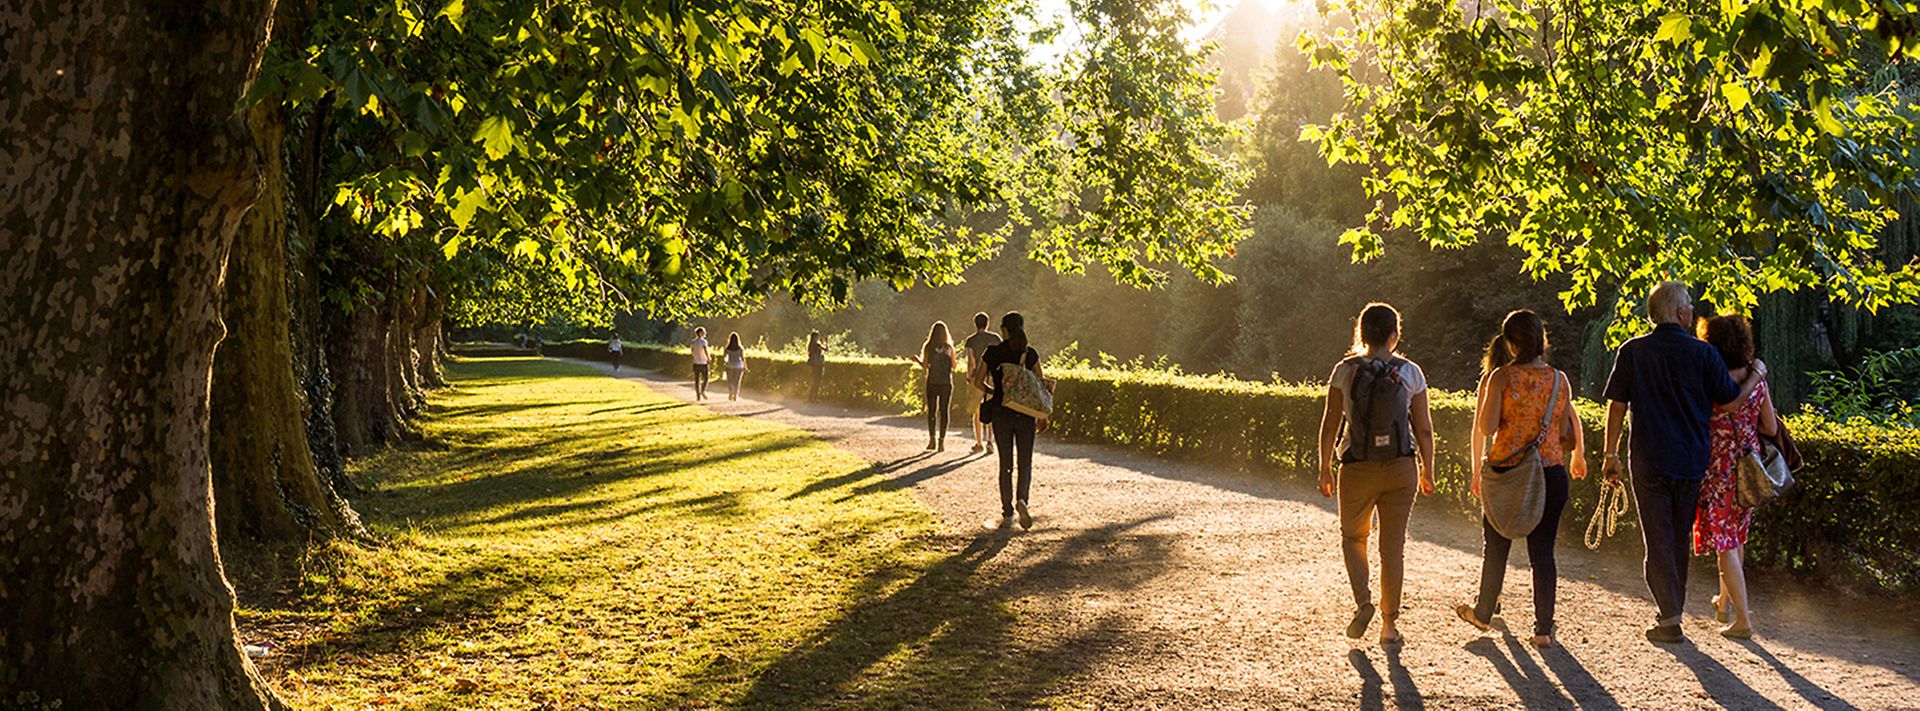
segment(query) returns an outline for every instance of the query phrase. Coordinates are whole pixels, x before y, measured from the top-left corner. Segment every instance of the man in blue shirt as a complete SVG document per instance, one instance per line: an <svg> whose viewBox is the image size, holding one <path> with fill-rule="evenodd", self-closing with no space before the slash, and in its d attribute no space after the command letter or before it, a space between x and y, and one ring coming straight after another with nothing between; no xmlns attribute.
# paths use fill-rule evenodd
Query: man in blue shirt
<svg viewBox="0 0 1920 711"><path fill-rule="evenodd" d="M1627 341L1619 350L1603 396L1610 401L1604 439L1603 473L1609 484L1618 485L1621 477L1620 438L1626 417L1631 411L1630 475L1646 551L1645 577L1658 609L1658 622L1645 633L1649 640L1666 644L1685 641L1680 624L1684 607L1691 538L1700 490L1710 459L1709 421L1715 409L1733 404L1765 376L1764 365L1757 365L1745 384L1734 382L1716 350L1687 329L1694 320L1693 303L1685 285L1668 281L1656 287L1648 298L1648 317L1655 325L1653 332Z"/></svg>

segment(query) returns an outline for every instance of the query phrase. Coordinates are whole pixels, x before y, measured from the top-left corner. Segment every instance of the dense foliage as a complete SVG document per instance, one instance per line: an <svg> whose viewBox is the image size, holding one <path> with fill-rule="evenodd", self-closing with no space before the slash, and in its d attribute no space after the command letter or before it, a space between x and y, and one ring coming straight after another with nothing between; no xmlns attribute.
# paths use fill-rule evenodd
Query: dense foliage
<svg viewBox="0 0 1920 711"><path fill-rule="evenodd" d="M1798 572L1816 572L1889 592L1920 588L1920 524L1897 514L1920 506L1920 487L1910 473L1920 470L1920 430L1837 424L1814 416L1796 416L1789 421L1807 462L1797 489L1759 512L1748 551L1755 562ZM1145 368L1072 368L1048 370L1058 381L1051 433L1064 438L1113 444L1153 454L1192 457L1285 472L1313 472L1325 392L1323 387L1251 382L1223 376L1196 376ZM870 358L844 360L830 359L822 395L844 404L906 409L920 406L919 373L905 360ZM1474 403L1468 393L1436 391L1431 399L1439 449L1439 495L1464 516L1478 509L1467 491L1467 441ZM752 352L747 386L790 397L805 397L811 376L803 357ZM634 346L626 351L637 365L677 376L690 373L685 349ZM1599 481L1595 478L1575 483L1566 526L1583 525L1593 512ZM1579 403L1591 453L1599 452L1604 405L1584 400ZM547 347L548 354L604 359L604 343L587 341Z"/></svg>
<svg viewBox="0 0 1920 711"><path fill-rule="evenodd" d="M1354 19L1354 32L1304 40L1317 62L1343 75L1349 109L1324 126L1305 131L1329 160L1367 166L1366 191L1379 198L1368 223L1343 236L1361 259L1379 255L1386 233L1408 233L1432 245L1458 246L1492 235L1525 250L1529 274L1570 276L1563 298L1571 308L1602 304L1618 286L1634 294L1667 277L1702 285L1705 298L1726 310L1751 311L1760 294L1818 286L1846 302L1876 308L1920 298L1920 263L1882 263L1876 244L1899 196L1920 187L1920 156L1908 143L1916 133L1913 58L1920 58L1920 7L1911 2L1540 1L1354 0L1339 5ZM1615 313L1629 315L1635 303L1619 299Z"/></svg>

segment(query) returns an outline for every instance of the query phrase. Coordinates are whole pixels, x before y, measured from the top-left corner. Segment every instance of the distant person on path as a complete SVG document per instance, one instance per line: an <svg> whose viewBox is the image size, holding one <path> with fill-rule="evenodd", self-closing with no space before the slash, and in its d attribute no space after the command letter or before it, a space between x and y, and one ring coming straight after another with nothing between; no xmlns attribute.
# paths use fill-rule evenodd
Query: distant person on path
<svg viewBox="0 0 1920 711"><path fill-rule="evenodd" d="M988 330L990 318L986 312L979 312L973 316L974 332L964 340L964 344L967 354L967 370L969 374L969 383L966 389L966 410L971 422L975 442L971 453L993 452L992 428L981 416L981 407L986 395L978 384L980 380L971 376L984 368L982 356L986 349L1002 342L1001 336Z"/></svg>
<svg viewBox="0 0 1920 711"><path fill-rule="evenodd" d="M1727 624L1718 631L1728 638L1747 639L1752 637L1748 592L1743 569L1743 552L1754 510L1737 505L1736 494L1739 459L1760 449L1761 436L1772 437L1780 428L1767 383L1762 379L1731 411L1717 411L1710 420L1710 461L1701 490L1698 516L1693 531L1695 554L1717 556L1720 593L1713 599L1717 622ZM1734 379L1745 380L1751 371L1761 367L1755 357L1755 343L1750 323L1743 316L1727 315L1707 320L1698 327L1700 337L1714 347Z"/></svg>
<svg viewBox="0 0 1920 711"><path fill-rule="evenodd" d="M710 378L711 360L709 346L706 336L706 329L698 326L694 331L694 337L689 343L692 361L692 367L696 400L707 400L706 391Z"/></svg>
<svg viewBox="0 0 1920 711"><path fill-rule="evenodd" d="M610 339L608 343L608 351L613 370L616 371L620 368L623 348L621 340L616 333Z"/></svg>
<svg viewBox="0 0 1920 711"><path fill-rule="evenodd" d="M949 423L953 388L952 375L955 363L954 349L947 326L943 321L935 321L920 353L908 357L925 371L924 386L926 413L929 436L928 451L944 451L944 439Z"/></svg>
<svg viewBox="0 0 1920 711"><path fill-rule="evenodd" d="M809 334L808 353L808 363L811 371L812 379L808 402L817 402L820 390L825 374L827 346L819 331L814 331Z"/></svg>
<svg viewBox="0 0 1920 711"><path fill-rule="evenodd" d="M1512 469L1536 441L1544 479L1545 507L1538 525L1525 537L1532 574L1535 618L1532 642L1536 647L1552 647L1557 579L1555 549L1561 518L1570 496L1569 468L1574 479L1584 479L1587 473L1582 426L1575 407L1569 379L1546 362L1547 338L1542 320L1530 310L1511 312L1486 351L1470 449L1473 472L1470 488L1475 497L1483 496L1481 467L1494 463L1500 472ZM1456 613L1474 627L1485 631L1500 610L1499 601L1512 543L1483 516L1483 565L1476 604L1457 606Z"/></svg>
<svg viewBox="0 0 1920 711"><path fill-rule="evenodd" d="M726 370L726 379L730 401L737 401L743 376L748 369L744 356L744 350L737 332L730 332L728 342L723 352Z"/></svg>
<svg viewBox="0 0 1920 711"><path fill-rule="evenodd" d="M1024 316L1011 310L1002 317L1001 325L1004 341L985 348L981 357L981 367L969 373L971 383L987 393L978 418L990 422L994 437L1001 445L999 452L999 487L1001 502L1001 517L986 521L987 528L1001 529L1010 528L1016 517L1022 529L1032 528L1032 518L1029 508L1034 437L1046 427L1044 421L1001 405L1004 379L1003 365L1019 365L1039 376L1043 375L1038 352L1029 345L1024 326Z"/></svg>
<svg viewBox="0 0 1920 711"><path fill-rule="evenodd" d="M1695 524L1702 482L1710 463L1709 421L1716 407L1730 405L1743 397L1743 387L1733 379L1718 351L1696 337L1687 327L1694 319L1693 301L1684 284L1668 281L1652 289L1648 298L1648 318L1655 326L1653 332L1627 341L1618 351L1603 394L1610 403L1603 441L1603 472L1609 483L1618 484L1623 475L1619 448L1627 415L1632 414L1631 465L1628 469L1646 551L1644 574L1657 608L1657 622L1644 633L1648 640L1659 643L1685 642L1682 626L1689 558L1689 535ZM1748 375L1748 389L1764 376L1764 365L1757 363Z"/></svg>
<svg viewBox="0 0 1920 711"><path fill-rule="evenodd" d="M1343 555L1356 608L1345 634L1354 640L1363 636L1376 610L1371 600L1366 546L1373 513L1378 509L1380 526L1382 644L1395 644L1405 641L1395 624L1401 610L1405 537L1417 492L1434 493L1434 441L1425 375L1418 365L1394 353L1401 337L1401 314L1385 303L1368 304L1357 319L1352 350L1332 371L1319 438L1319 487L1324 496L1337 497ZM1336 454L1340 464L1337 477L1333 464Z"/></svg>

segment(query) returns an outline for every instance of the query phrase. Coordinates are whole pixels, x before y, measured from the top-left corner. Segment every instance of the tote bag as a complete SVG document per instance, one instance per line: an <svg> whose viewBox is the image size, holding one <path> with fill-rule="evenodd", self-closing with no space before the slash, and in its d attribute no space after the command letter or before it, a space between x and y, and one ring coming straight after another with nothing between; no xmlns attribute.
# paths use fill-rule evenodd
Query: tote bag
<svg viewBox="0 0 1920 711"><path fill-rule="evenodd" d="M1483 512L1487 520L1498 533L1509 539L1524 539L1539 525L1544 516L1546 495L1543 463L1539 454L1539 447L1548 435L1560 388L1560 375L1556 369L1547 408L1541 422L1539 436L1514 456L1500 463L1487 459L1481 471Z"/></svg>
<svg viewBox="0 0 1920 711"><path fill-rule="evenodd" d="M1046 419L1052 412L1054 405L1052 392L1037 374L1017 363L1002 363L1001 368L1001 405L1015 411L1039 419Z"/></svg>

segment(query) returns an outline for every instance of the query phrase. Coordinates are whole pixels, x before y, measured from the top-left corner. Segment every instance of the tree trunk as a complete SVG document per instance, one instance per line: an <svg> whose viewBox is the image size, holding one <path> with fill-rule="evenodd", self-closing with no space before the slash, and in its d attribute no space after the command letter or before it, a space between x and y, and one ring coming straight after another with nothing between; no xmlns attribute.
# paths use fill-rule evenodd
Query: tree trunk
<svg viewBox="0 0 1920 711"><path fill-rule="evenodd" d="M444 354L442 323L444 304L429 288L422 287L418 290L421 318L415 332L415 354L419 385L424 388L438 388L447 385L442 365Z"/></svg>
<svg viewBox="0 0 1920 711"><path fill-rule="evenodd" d="M422 397L415 370L416 358L413 352L413 337L416 327L416 318L414 288L396 287L387 302L391 312L388 320L387 339L387 362L390 369L388 400L401 421L404 434L412 434L407 426L416 414Z"/></svg>
<svg viewBox="0 0 1920 711"><path fill-rule="evenodd" d="M343 327L334 330L328 345L329 370L335 379L333 411L337 435L343 450L350 455L361 455L387 443L395 434L397 426L388 395L391 370L387 362L388 347L386 337L388 315L385 309L372 305L362 305L339 319Z"/></svg>
<svg viewBox="0 0 1920 711"><path fill-rule="evenodd" d="M318 217L330 199L324 193L324 157L332 128L325 110L295 117L300 139L291 145L287 160L289 165L290 241L288 248L289 289L292 312L291 334L294 375L299 387L310 453L323 479L342 495L360 490L346 475L343 447L337 432L335 416L335 384L328 360L329 329L326 309L321 298L322 288L318 249L324 227ZM282 3L282 18L307 8L290 8Z"/></svg>
<svg viewBox="0 0 1920 711"><path fill-rule="evenodd" d="M249 122L264 163L265 190L239 232L229 259L222 312L229 334L215 353L210 441L217 529L224 543L244 539L278 542L303 542L361 531L357 515L318 471L309 444L294 376L286 266L288 192L282 151L286 125L280 106L263 104L250 110Z"/></svg>
<svg viewBox="0 0 1920 711"><path fill-rule="evenodd" d="M258 162L237 107L259 63L273 5L272 0L210 0L204 3L73 3L66 0L25 0L0 7L0 147L0 304L10 337L0 343L0 576L0 676L7 688L6 702L81 708L265 708L276 703L234 640L233 599L216 550L207 444L209 381L214 348L222 336L219 307L222 274L233 235L259 190Z"/></svg>

